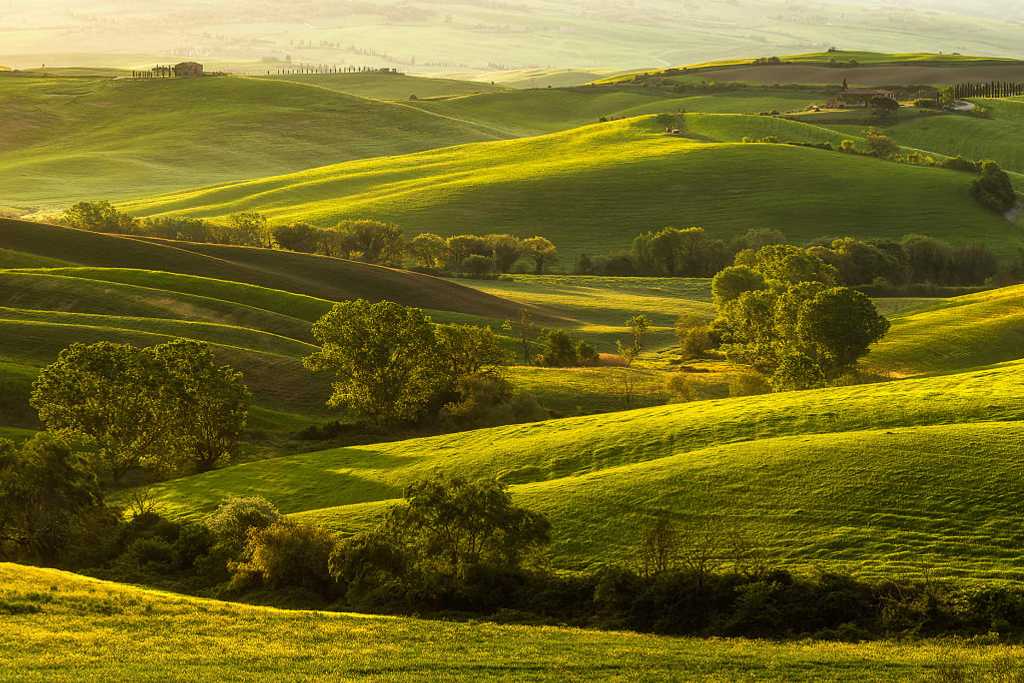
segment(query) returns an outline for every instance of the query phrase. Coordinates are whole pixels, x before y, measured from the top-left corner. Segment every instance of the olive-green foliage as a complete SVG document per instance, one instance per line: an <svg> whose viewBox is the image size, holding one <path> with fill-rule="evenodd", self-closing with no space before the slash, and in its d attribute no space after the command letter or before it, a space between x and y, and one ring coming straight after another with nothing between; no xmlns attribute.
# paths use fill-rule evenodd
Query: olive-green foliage
<svg viewBox="0 0 1024 683"><path fill-rule="evenodd" d="M352 220L341 222L336 229L345 257L374 264L400 264L405 248L405 242L402 231L394 224L371 220Z"/></svg>
<svg viewBox="0 0 1024 683"><path fill-rule="evenodd" d="M306 366L314 371L331 371L334 375L333 392L327 405L346 408L357 418L381 424L415 422L440 409L447 399L457 397L458 381L502 360L502 352L496 336L490 329L464 325L435 326L422 311L387 301L373 304L361 299L337 304L314 324L312 332L321 349L305 359Z"/></svg>
<svg viewBox="0 0 1024 683"><path fill-rule="evenodd" d="M205 524L211 531L216 542L232 557L238 557L244 549L251 531L264 529L284 519L276 507L264 498L258 496L250 497L231 496L218 506L216 510L206 517Z"/></svg>
<svg viewBox="0 0 1024 683"><path fill-rule="evenodd" d="M632 245L632 253L635 265L642 273L672 276L699 277L709 277L720 270L732 256L724 240L707 238L703 228L693 227L682 229L669 227L659 231L643 233L635 238Z"/></svg>
<svg viewBox="0 0 1024 683"><path fill-rule="evenodd" d="M396 566L396 557L404 558L400 565L405 570L420 574L420 579L434 574L461 579L482 566L511 571L518 568L529 555L550 542L550 524L543 515L515 506L507 486L492 480L475 482L459 478L436 477L410 484L405 491L406 504L391 508L378 528L368 533L377 539L373 546L392 546L392 552L382 556L390 568ZM339 578L365 575L366 568L354 566L356 561L366 562L367 538L363 537L343 545L332 559L332 573Z"/></svg>
<svg viewBox="0 0 1024 683"><path fill-rule="evenodd" d="M155 362L160 379L163 400L168 404L166 413L174 418L176 427L172 433L172 439L175 444L174 452L184 467L205 471L236 457L240 439L245 428L252 396L243 381L242 374L227 365L218 365L208 344L187 340L177 340L148 349Z"/></svg>
<svg viewBox="0 0 1024 683"><path fill-rule="evenodd" d="M715 321L716 332L723 336L723 348L730 357L771 375L773 384L778 390L819 386L837 379L854 368L858 359L889 330L889 322L879 314L870 300L863 293L844 287L835 287L836 270L806 251L796 247L771 245L756 251L753 271L733 269L718 283L725 296L719 297L719 318ZM755 280L752 274L760 275L766 283L763 287L740 292L735 298L726 298ZM725 293L727 281L743 281Z"/></svg>
<svg viewBox="0 0 1024 683"><path fill-rule="evenodd" d="M721 306L737 298L744 292L763 289L765 285L765 280L759 273L749 266L736 265L727 267L715 275L712 281L712 293L716 306Z"/></svg>
<svg viewBox="0 0 1024 683"><path fill-rule="evenodd" d="M551 241L544 237L540 236L535 236L523 240L522 244L524 254L534 261L536 275L543 275L546 267L557 261L557 248Z"/></svg>
<svg viewBox="0 0 1024 683"><path fill-rule="evenodd" d="M233 575L232 583L238 588L256 581L272 589L301 588L323 595L330 595L333 582L328 567L328 562L338 542L332 533L317 526L282 519L273 522L266 527L253 529L249 534L243 554L243 560L229 565Z"/></svg>
<svg viewBox="0 0 1024 683"><path fill-rule="evenodd" d="M985 161L981 163L980 177L972 185L972 193L979 202L994 211L1002 213L1009 211L1017 205L1018 201L1012 182L1006 172L995 161Z"/></svg>
<svg viewBox="0 0 1024 683"><path fill-rule="evenodd" d="M144 462L156 462L165 451L169 415L164 410L152 358L131 345L105 342L88 345L75 343L62 351L55 362L43 369L34 383L30 404L36 409L41 423L51 431L71 434L88 440L96 471L118 481L131 469Z"/></svg>
<svg viewBox="0 0 1024 683"><path fill-rule="evenodd" d="M31 402L45 428L85 439L97 472L118 481L131 469L142 464L163 470L186 469L207 470L235 454L246 420L251 397L239 374L228 366L218 366L211 350L202 342L179 340L143 349L127 344L100 342L90 345L75 343L62 351L55 362L43 369L33 385Z"/></svg>
<svg viewBox="0 0 1024 683"><path fill-rule="evenodd" d="M61 216L61 222L70 227L100 232L131 233L136 231L138 227L138 222L128 214L118 211L108 200L98 202L80 202L65 210Z"/></svg>
<svg viewBox="0 0 1024 683"><path fill-rule="evenodd" d="M333 391L327 405L345 408L358 418L381 423L414 422L426 414L438 391L441 372L432 322L420 309L409 308L387 301L374 304L361 299L339 303L313 325L312 332L321 349L304 360L312 371L329 371L334 374Z"/></svg>
<svg viewBox="0 0 1024 683"><path fill-rule="evenodd" d="M10 441L0 440L0 558L34 562L53 563L67 556L90 514L94 515L105 510L102 493L96 477L81 459L65 442L52 435L43 433L34 437L17 449Z"/></svg>

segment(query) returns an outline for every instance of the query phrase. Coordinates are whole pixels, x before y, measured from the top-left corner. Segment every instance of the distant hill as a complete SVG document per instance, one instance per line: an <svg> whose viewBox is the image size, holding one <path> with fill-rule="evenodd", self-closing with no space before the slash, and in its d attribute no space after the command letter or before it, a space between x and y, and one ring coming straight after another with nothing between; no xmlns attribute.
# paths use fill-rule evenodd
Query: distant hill
<svg viewBox="0 0 1024 683"><path fill-rule="evenodd" d="M554 241L568 258L582 252L600 254L623 248L641 231L672 225L701 225L713 236L731 237L754 227L781 228L792 241L849 234L867 238L899 237L916 231L955 242L985 242L1002 253L1013 253L1022 242L1020 229L982 207L969 195L970 176L959 172L898 164L865 157L781 144L747 144L734 141L745 135L773 134L784 140L816 142L840 140L840 134L815 126L765 117L690 115L674 123L683 127L681 136L668 135L653 116L622 120L539 137L464 146L406 156L375 159L312 169L299 173L207 188L126 204L125 209L139 215L184 214L217 218L243 209L263 211L275 222L304 220L328 226L343 218L370 217L397 222L410 233L427 230L444 233L509 231L526 236L540 232Z"/></svg>
<svg viewBox="0 0 1024 683"><path fill-rule="evenodd" d="M5 113L5 125L0 132L0 205L35 209L66 205L82 199L121 198L289 171L345 160L424 150L461 143L507 137L482 126L396 104L373 101L299 83L237 77L135 81L129 79L0 77L0 107Z"/></svg>
<svg viewBox="0 0 1024 683"><path fill-rule="evenodd" d="M405 101L420 99L457 96L502 91L503 87L485 82L458 80L446 78L430 78L401 74L370 72L363 73L272 75L265 78L275 81L287 81L309 85L314 85L339 92L366 98Z"/></svg>
<svg viewBox="0 0 1024 683"><path fill-rule="evenodd" d="M665 78L682 83L709 82L732 82L758 84L786 84L835 85L847 80L850 85L874 86L889 85L947 85L958 81L1024 80L1024 61L1004 58L968 56L952 54L914 53L909 54L854 51L836 51L782 56L756 59L751 58L692 64L665 69L629 72L599 80L598 84L617 84L650 77Z"/></svg>

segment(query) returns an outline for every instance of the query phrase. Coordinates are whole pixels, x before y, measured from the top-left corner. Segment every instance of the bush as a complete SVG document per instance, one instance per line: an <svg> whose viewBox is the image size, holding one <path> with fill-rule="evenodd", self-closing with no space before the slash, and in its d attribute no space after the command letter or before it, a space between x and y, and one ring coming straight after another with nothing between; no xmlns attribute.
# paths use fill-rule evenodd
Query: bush
<svg viewBox="0 0 1024 683"><path fill-rule="evenodd" d="M573 367L579 365L579 354L578 343L566 332L559 330L548 330L541 339L541 351L539 357L540 364L550 367Z"/></svg>
<svg viewBox="0 0 1024 683"><path fill-rule="evenodd" d="M255 530L250 534L244 550L244 561L230 565L235 585L244 585L253 580L257 580L269 588L298 588L308 590L324 597L330 597L335 594L335 585L329 570L329 561L337 545L335 537L324 528L281 519L264 528Z"/></svg>
<svg viewBox="0 0 1024 683"><path fill-rule="evenodd" d="M216 543L228 551L231 556L237 557L244 549L251 531L264 529L284 518L274 505L261 496L253 497L230 497L223 503L205 521Z"/></svg>
<svg viewBox="0 0 1024 683"><path fill-rule="evenodd" d="M492 274L495 270L495 263L493 257L484 256L477 254L473 254L466 257L461 264L461 269L463 273L473 278L482 279Z"/></svg>
<svg viewBox="0 0 1024 683"><path fill-rule="evenodd" d="M972 194L978 202L996 212L1005 214L1017 205L1017 197L1009 176L995 161L983 161L981 165L981 176L972 185Z"/></svg>

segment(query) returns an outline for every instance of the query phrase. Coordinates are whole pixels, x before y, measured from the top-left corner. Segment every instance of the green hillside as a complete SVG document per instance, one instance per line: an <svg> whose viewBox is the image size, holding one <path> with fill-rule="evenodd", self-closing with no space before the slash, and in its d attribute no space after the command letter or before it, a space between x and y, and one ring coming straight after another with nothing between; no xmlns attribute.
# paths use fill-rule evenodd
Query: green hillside
<svg viewBox="0 0 1024 683"><path fill-rule="evenodd" d="M685 670L689 676L725 680L839 681L844 680L900 681L933 674L951 666L980 675L997 670L1001 662L1024 655L1018 646L933 643L900 644L887 642L860 644L692 639L550 627L515 626L273 609L185 597L87 578L54 570L0 563L0 605L6 627L0 631L0 678L27 681L131 680L136 681L196 680L247 681L258 675L281 681L369 679L383 681L580 680L636 680L639 670L649 680L674 677Z"/></svg>
<svg viewBox="0 0 1024 683"><path fill-rule="evenodd" d="M952 299L935 301L924 310L900 315L894 318L892 330L873 350L867 361L870 365L898 375L949 372L1024 358L1024 286L1016 286Z"/></svg>
<svg viewBox="0 0 1024 683"><path fill-rule="evenodd" d="M1015 474L1024 441L1023 365L1011 364L965 374L861 386L683 404L307 454L248 464L161 484L154 490L162 512L190 517L210 511L226 494L258 491L287 511L347 532L368 523L405 485L437 470L472 477L497 476L510 483L523 504L549 513L555 529L554 560L561 567L584 567L629 557L639 540L615 530L637 528L651 513L669 513L685 526L710 517L753 534L772 559L795 567L830 566L868 574L922 571L980 579L1020 578L1024 573L1016 548L1024 539L1014 519L1022 482Z"/></svg>
<svg viewBox="0 0 1024 683"><path fill-rule="evenodd" d="M8 267L30 267L40 265L38 260L59 261L65 265L154 270L178 273L259 286L333 301L352 298L387 299L408 305L503 319L518 314L519 306L455 283L424 275L333 258L286 251L181 242L101 234L37 223L0 219L0 251ZM199 288L186 290L190 293L205 293L209 284L203 283Z"/></svg>
<svg viewBox="0 0 1024 683"><path fill-rule="evenodd" d="M429 78L400 74L370 72L363 73L319 74L271 76L267 80L285 81L318 86L334 91L366 98L385 100L411 100L413 95L417 99L448 97L500 91L504 88L486 82L457 80L446 78Z"/></svg>
<svg viewBox="0 0 1024 683"><path fill-rule="evenodd" d="M581 252L604 253L626 247L638 232L668 225L702 225L714 236L731 237L755 226L781 228L791 240L808 240L830 235L853 234L863 238L899 237L914 231L957 242L981 240L1002 253L1013 252L1021 242L1021 230L977 204L969 195L970 178L963 173L897 164L868 158L788 145L705 142L667 134L653 116L599 124L541 137L464 146L412 155L345 163L286 175L195 190L127 204L124 209L139 215L184 214L216 218L249 208L266 213L275 223L304 220L327 226L343 218L369 217L396 222L410 232L429 230L442 233L507 231L526 236L541 233L553 240L568 258ZM819 128L791 122L770 125L791 126L795 137L818 139L832 135ZM764 129L760 117L749 117L750 130ZM740 132L732 125L731 138Z"/></svg>
<svg viewBox="0 0 1024 683"><path fill-rule="evenodd" d="M321 88L275 80L238 78L174 79L135 81L123 78L0 78L0 107L5 113L5 125L0 132L0 205L26 208L53 207L84 199L133 197L188 187L289 171L346 160L421 150L502 136L474 125L399 105L358 98Z"/></svg>

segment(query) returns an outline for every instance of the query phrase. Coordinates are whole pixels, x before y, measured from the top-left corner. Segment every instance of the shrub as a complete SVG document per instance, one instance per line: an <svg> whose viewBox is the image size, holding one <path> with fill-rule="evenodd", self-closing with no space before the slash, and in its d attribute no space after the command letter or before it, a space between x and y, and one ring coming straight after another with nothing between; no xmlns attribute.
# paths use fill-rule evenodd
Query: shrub
<svg viewBox="0 0 1024 683"><path fill-rule="evenodd" d="M572 367L578 365L579 361L578 343L566 332L559 330L548 330L541 339L541 350L539 356L540 364L550 367Z"/></svg>
<svg viewBox="0 0 1024 683"><path fill-rule="evenodd" d="M262 497L230 497L215 510L205 521L217 544L223 547L233 556L238 556L245 547L251 530L258 530L266 528L275 523L281 521L283 517L274 505Z"/></svg>
<svg viewBox="0 0 1024 683"><path fill-rule="evenodd" d="M597 365L599 361L599 354L594 346L585 340L580 340L577 344L577 356L579 364L587 366Z"/></svg>
<svg viewBox="0 0 1024 683"><path fill-rule="evenodd" d="M243 561L230 565L234 575L233 582L243 584L254 579L271 588L301 588L329 598L334 592L334 583L329 570L329 560L337 545L335 537L324 528L280 519L263 528L252 531L246 544Z"/></svg>
<svg viewBox="0 0 1024 683"><path fill-rule="evenodd" d="M1017 197L1008 174L995 161L983 161L981 165L981 175L972 185L972 194L978 202L996 212L1003 213L1010 211L1017 205Z"/></svg>
<svg viewBox="0 0 1024 683"><path fill-rule="evenodd" d="M482 279L491 274L495 271L495 263L492 257L473 254L466 257L461 264L461 271L472 278Z"/></svg>

